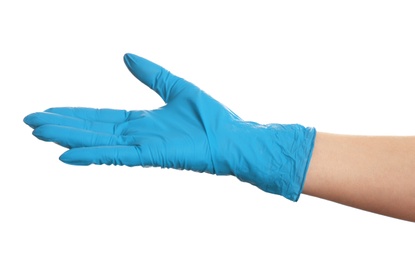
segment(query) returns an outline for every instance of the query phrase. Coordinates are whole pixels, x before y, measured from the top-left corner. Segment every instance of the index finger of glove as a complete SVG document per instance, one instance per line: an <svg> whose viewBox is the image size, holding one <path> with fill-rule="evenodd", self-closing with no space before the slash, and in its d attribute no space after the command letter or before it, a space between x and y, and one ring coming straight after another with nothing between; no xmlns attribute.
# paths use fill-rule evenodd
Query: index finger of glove
<svg viewBox="0 0 415 260"><path fill-rule="evenodd" d="M125 121L131 117L131 111L112 109L101 109L81 107L53 107L55 108L50 108L44 111L47 112L57 114L70 117L77 118L85 120L92 121L107 123L119 123Z"/></svg>
<svg viewBox="0 0 415 260"><path fill-rule="evenodd" d="M75 117L55 113L47 112L37 112L29 115L24 118L24 122L31 127L35 129L36 128L45 125L53 125L64 126L81 129L98 132L115 134L119 124L101 122L97 121L92 121Z"/></svg>

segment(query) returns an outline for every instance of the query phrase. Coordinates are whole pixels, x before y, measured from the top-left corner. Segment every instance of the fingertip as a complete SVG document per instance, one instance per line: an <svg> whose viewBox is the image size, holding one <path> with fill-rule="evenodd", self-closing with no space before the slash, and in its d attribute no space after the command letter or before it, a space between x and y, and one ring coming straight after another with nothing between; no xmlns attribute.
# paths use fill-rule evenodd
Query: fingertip
<svg viewBox="0 0 415 260"><path fill-rule="evenodd" d="M125 53L124 56L124 60L130 59L134 56L137 56L131 53Z"/></svg>
<svg viewBox="0 0 415 260"><path fill-rule="evenodd" d="M59 160L67 164L70 164L71 159L70 161L68 154L67 156L67 152L66 152L62 154L61 155L59 158Z"/></svg>
<svg viewBox="0 0 415 260"><path fill-rule="evenodd" d="M124 61L126 66L131 73L140 81L149 87L154 90L154 88L156 81L159 76L164 70L159 66L150 61L136 55L127 52L124 56Z"/></svg>
<svg viewBox="0 0 415 260"><path fill-rule="evenodd" d="M87 166L91 164L91 162L88 162L86 161L75 157L73 152L72 150L68 150L59 157L59 160L66 164L80 166Z"/></svg>
<svg viewBox="0 0 415 260"><path fill-rule="evenodd" d="M37 112L27 115L23 120L26 124L33 128L36 128L46 124L49 124L54 122L54 118L50 116L52 114L48 111L44 111L46 112Z"/></svg>
<svg viewBox="0 0 415 260"><path fill-rule="evenodd" d="M130 70L132 69L136 59L138 58L138 56L131 53L126 53L123 58L126 65Z"/></svg>
<svg viewBox="0 0 415 260"><path fill-rule="evenodd" d="M127 64L129 62L130 58L131 55L133 55L129 53L125 53L123 57L124 62Z"/></svg>
<svg viewBox="0 0 415 260"><path fill-rule="evenodd" d="M39 139L45 141L49 141L49 138L47 138L48 134L47 136L47 128L46 130L45 126L38 126L40 127L36 127L33 131L32 134Z"/></svg>
<svg viewBox="0 0 415 260"><path fill-rule="evenodd" d="M179 81L184 83L184 80L172 74L167 70L161 66L151 61L144 58L127 52L124 56L124 61L127 67L132 74L140 81L151 89L155 91L166 103L173 97L183 89L184 84L178 84Z"/></svg>
<svg viewBox="0 0 415 260"><path fill-rule="evenodd" d="M33 128L34 128L33 123L33 117L32 115L34 114L30 114L28 115L23 118L23 122L27 125Z"/></svg>
<svg viewBox="0 0 415 260"><path fill-rule="evenodd" d="M23 119L24 123L25 123L31 127L33 129L42 125L46 123L45 122L44 117L42 112L36 112L28 115Z"/></svg>

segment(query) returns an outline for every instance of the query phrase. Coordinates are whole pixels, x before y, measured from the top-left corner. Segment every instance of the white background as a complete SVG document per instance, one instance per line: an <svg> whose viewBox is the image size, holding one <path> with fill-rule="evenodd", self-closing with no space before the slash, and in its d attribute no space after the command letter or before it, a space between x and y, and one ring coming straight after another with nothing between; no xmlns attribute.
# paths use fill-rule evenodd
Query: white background
<svg viewBox="0 0 415 260"><path fill-rule="evenodd" d="M351 259L414 259L414 223L389 218L304 195L296 204L276 195L268 194L233 177L222 177L185 171L105 166L76 167L64 164L57 159L64 149L54 144L38 141L22 120L25 115L54 106L79 106L130 109L154 109L164 104L158 96L136 80L125 67L122 58L127 51L151 60L199 86L245 119L265 123L297 123L316 127L319 131L349 134L392 135L415 135L413 91L415 84L415 5L410 1L165 1L2 1L0 5L1 166L0 179L0 259L241 259L278 259L282 258Z"/></svg>

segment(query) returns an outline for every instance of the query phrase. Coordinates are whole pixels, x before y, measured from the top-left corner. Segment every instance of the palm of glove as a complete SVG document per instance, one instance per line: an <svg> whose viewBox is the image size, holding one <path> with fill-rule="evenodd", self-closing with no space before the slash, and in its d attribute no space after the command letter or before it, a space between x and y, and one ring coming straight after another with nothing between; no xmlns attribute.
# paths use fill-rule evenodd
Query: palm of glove
<svg viewBox="0 0 415 260"><path fill-rule="evenodd" d="M149 111L134 111L82 108L52 108L43 112L31 114L25 118L25 122L35 129L33 134L42 140L54 142L71 149L61 156L61 160L70 164L82 165L97 164L109 164L135 166L155 166L215 173L215 168L212 155L211 138L217 143L233 137L225 129L235 129L232 124L238 122L239 118L218 102L189 82L173 75L161 67L147 60L131 54L127 54L124 59L127 66L136 77L158 93L167 104L163 107ZM225 155L228 151L222 151Z"/></svg>

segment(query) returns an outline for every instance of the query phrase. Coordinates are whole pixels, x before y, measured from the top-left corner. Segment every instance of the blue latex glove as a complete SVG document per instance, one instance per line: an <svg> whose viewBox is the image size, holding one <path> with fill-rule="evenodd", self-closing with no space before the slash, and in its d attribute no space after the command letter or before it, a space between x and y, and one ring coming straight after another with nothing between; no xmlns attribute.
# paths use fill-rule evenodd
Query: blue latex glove
<svg viewBox="0 0 415 260"><path fill-rule="evenodd" d="M54 142L70 149L60 156L60 160L66 163L75 165L108 164L134 166L151 166L167 168L183 169L220 175L233 175L243 181L248 182L267 192L281 195L296 202L302 190L311 156L316 132L314 128L308 128L295 124L290 125L272 124L265 125L244 121L223 105L191 83L172 74L163 68L145 59L132 54L126 54L123 59L128 68L136 78L159 94L167 105L151 111L132 111L84 108L51 108L43 112L33 113L24 118L24 122L34 129L33 134L41 140Z"/></svg>

